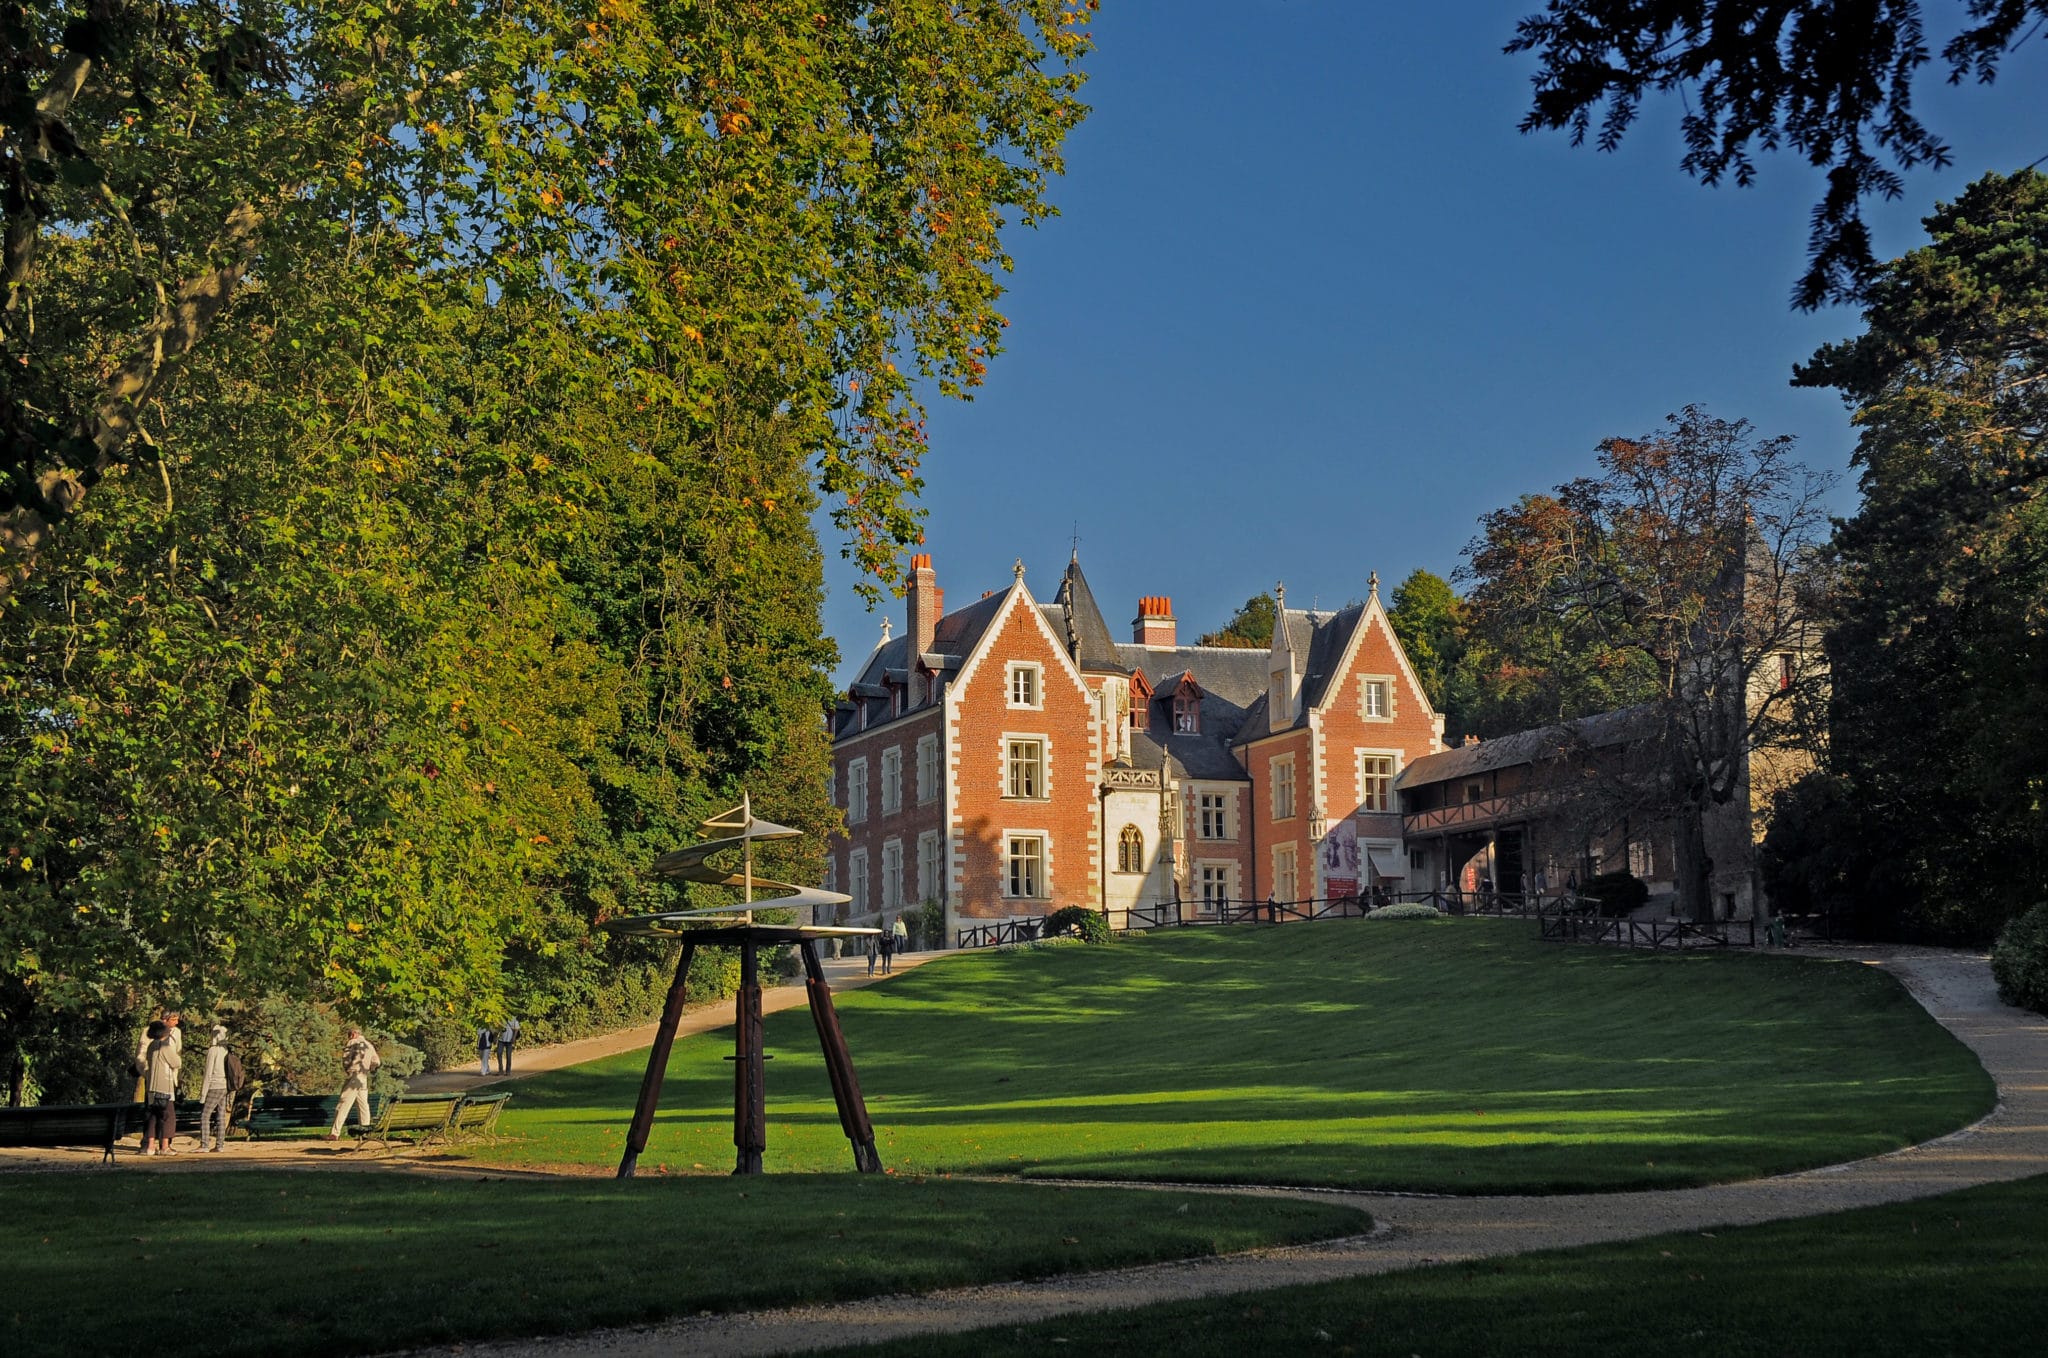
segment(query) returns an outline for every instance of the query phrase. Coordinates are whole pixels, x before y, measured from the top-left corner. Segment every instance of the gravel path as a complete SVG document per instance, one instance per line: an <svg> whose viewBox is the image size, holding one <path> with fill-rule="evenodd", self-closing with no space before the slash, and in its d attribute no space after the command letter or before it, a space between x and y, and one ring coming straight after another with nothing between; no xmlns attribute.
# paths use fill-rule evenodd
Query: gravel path
<svg viewBox="0 0 2048 1358"><path fill-rule="evenodd" d="M1716 1187L1626 1194L1465 1198L1319 1192L1369 1211L1378 1225L1373 1235L1316 1246L1266 1251L1054 1279L689 1320L561 1338L431 1351L470 1358L639 1358L683 1352L695 1355L779 1353L1032 1322L1074 1314L1368 1275L1450 1261L1791 1218L1923 1197L1965 1187L2048 1172L2048 1020L1998 1003L1986 958L1931 949L1872 948L1824 950L1892 970L1929 1012L1975 1050L2001 1091L1997 1111L1970 1128L1907 1150L1841 1166ZM1299 1190L1251 1190L1288 1195Z"/></svg>

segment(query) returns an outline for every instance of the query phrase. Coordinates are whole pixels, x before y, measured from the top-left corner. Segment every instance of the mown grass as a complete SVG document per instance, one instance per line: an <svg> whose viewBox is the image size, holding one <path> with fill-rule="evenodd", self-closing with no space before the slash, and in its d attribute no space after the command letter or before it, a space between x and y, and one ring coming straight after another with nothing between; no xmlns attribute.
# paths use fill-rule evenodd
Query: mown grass
<svg viewBox="0 0 2048 1358"><path fill-rule="evenodd" d="M2048 1178L2033 1178L1897 1205L1787 1222L1431 1268L1373 1278L1119 1311L1023 1327L926 1338L859 1351L874 1355L1173 1354L1178 1358L1269 1353L1568 1356L1632 1353L1742 1358L1761 1356L2038 1355L2048 1314Z"/></svg>
<svg viewBox="0 0 2048 1358"><path fill-rule="evenodd" d="M1462 920L1174 931L1100 946L947 959L838 1002L888 1166L901 1171L1316 1184L1462 1192L1603 1190L1695 1185L1839 1162L1886 1151L1956 1129L1991 1109L1995 1090L1977 1060L1883 973L1856 964L1775 956L1642 954L1541 944L1521 922ZM633 1053L521 1081L503 1125L513 1139L475 1154L512 1163L615 1164L646 1056ZM850 1166L807 1012L768 1018L770 1172L836 1170ZM678 1043L647 1157L680 1173L723 1173L732 1167L730 1028Z"/></svg>
<svg viewBox="0 0 2048 1358"><path fill-rule="evenodd" d="M0 1231L0 1353L15 1357L86 1354L355 1354L429 1343L563 1332L719 1310L841 1299L1196 1256L1359 1233L1370 1225L1361 1212L1332 1204L1136 1190L1063 1190L1034 1185L892 1180L873 1176L505 1181L340 1172L97 1172L0 1177L5 1229Z"/></svg>

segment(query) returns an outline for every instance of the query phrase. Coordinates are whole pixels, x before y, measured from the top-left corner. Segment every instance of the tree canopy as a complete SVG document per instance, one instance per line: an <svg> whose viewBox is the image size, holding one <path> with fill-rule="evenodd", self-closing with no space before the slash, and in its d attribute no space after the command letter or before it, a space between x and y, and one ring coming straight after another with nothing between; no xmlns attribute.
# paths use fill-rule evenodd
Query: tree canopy
<svg viewBox="0 0 2048 1358"><path fill-rule="evenodd" d="M1786 148L1826 172L1826 191L1811 215L1808 267L1793 295L1800 309L1856 299L1879 275L1861 205L1872 195L1895 199L1903 193L1905 172L1950 163L1948 146L1914 111L1915 83L1931 59L1924 15L1922 0L1794 0L1762 6L1746 0L1550 0L1544 11L1521 19L1507 52L1537 54L1534 95L1521 130L1565 130L1577 146L1591 135L1601 150L1615 150L1633 125L1646 93L1678 93L1684 100L1682 169L1708 185L1753 183L1760 154ZM1994 82L2004 57L2048 22L2048 0L1951 0L1960 24L1940 51L1950 84Z"/></svg>
<svg viewBox="0 0 2048 1358"><path fill-rule="evenodd" d="M1271 593L1261 593L1247 600L1222 627L1199 638L1197 645L1235 648L1262 649L1272 645L1277 605Z"/></svg>

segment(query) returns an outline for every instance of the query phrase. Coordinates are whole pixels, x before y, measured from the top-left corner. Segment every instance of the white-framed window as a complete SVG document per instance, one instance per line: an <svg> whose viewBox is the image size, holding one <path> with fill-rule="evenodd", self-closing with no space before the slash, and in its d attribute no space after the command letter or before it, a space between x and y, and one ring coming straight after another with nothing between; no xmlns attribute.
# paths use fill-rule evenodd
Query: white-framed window
<svg viewBox="0 0 2048 1358"><path fill-rule="evenodd" d="M848 859L848 878L845 891L850 898L849 913L854 916L865 914L869 905L868 882L868 853L863 848L850 851Z"/></svg>
<svg viewBox="0 0 2048 1358"><path fill-rule="evenodd" d="M893 838L884 842L881 848L881 905L884 910L900 910L905 903L903 893L903 851L901 841Z"/></svg>
<svg viewBox="0 0 2048 1358"><path fill-rule="evenodd" d="M1226 794L1210 792L1198 793L1199 819L1198 823L1199 837L1204 840L1227 840L1231 838L1227 809Z"/></svg>
<svg viewBox="0 0 2048 1358"><path fill-rule="evenodd" d="M1396 809L1394 798L1394 780L1398 770L1398 759L1394 754L1378 752L1361 752L1359 756L1359 810L1369 812L1390 812Z"/></svg>
<svg viewBox="0 0 2048 1358"><path fill-rule="evenodd" d="M834 772L828 771L823 778L824 790L828 805L836 807L839 803L836 786L837 780Z"/></svg>
<svg viewBox="0 0 2048 1358"><path fill-rule="evenodd" d="M1010 799L1039 800L1047 796L1045 741L1031 737L1010 737L1005 740L1005 796Z"/></svg>
<svg viewBox="0 0 2048 1358"><path fill-rule="evenodd" d="M1275 845L1272 851L1273 877L1273 896L1276 901L1291 902L1298 899L1297 853L1295 844Z"/></svg>
<svg viewBox="0 0 2048 1358"><path fill-rule="evenodd" d="M943 869L942 840L939 831L926 831L919 835L917 843L917 897L919 901L942 900L945 895L940 881Z"/></svg>
<svg viewBox="0 0 2048 1358"><path fill-rule="evenodd" d="M1654 874L1655 858L1653 846L1650 840L1631 840L1628 846L1628 868L1630 873L1638 879L1649 880Z"/></svg>
<svg viewBox="0 0 2048 1358"><path fill-rule="evenodd" d="M1009 665L1007 674L1008 688L1008 705L1013 708L1037 709L1043 706L1041 665L1031 662L1016 662Z"/></svg>
<svg viewBox="0 0 2048 1358"><path fill-rule="evenodd" d="M1226 863L1200 863L1197 868L1197 882L1200 912L1204 914L1214 914L1230 899L1232 892L1233 865Z"/></svg>
<svg viewBox="0 0 2048 1358"><path fill-rule="evenodd" d="M1363 719L1371 721L1389 721L1393 719L1393 684L1390 676L1365 676L1360 679L1360 714Z"/></svg>
<svg viewBox="0 0 2048 1358"><path fill-rule="evenodd" d="M847 766L847 796L846 800L847 820L849 824L861 824L867 819L868 807L868 760L864 757L850 760Z"/></svg>
<svg viewBox="0 0 2048 1358"><path fill-rule="evenodd" d="M1274 758L1271 764L1271 799L1272 817L1277 820L1290 818L1295 815L1295 777L1294 756L1287 755Z"/></svg>
<svg viewBox="0 0 2048 1358"><path fill-rule="evenodd" d="M1121 873L1140 873L1145 871L1143 834L1135 824L1126 824L1119 834L1117 854L1117 871Z"/></svg>
<svg viewBox="0 0 2048 1358"><path fill-rule="evenodd" d="M902 752L900 747L893 747L883 752L880 759L881 799L881 812L885 815L897 813L902 807Z"/></svg>
<svg viewBox="0 0 2048 1358"><path fill-rule="evenodd" d="M940 773L937 734L928 734L918 739L916 775L918 804L923 805L936 800L940 794Z"/></svg>
<svg viewBox="0 0 2048 1358"><path fill-rule="evenodd" d="M1037 835L1009 835L1006 840L1004 895L1016 899L1042 899L1046 897L1048 881L1044 837Z"/></svg>

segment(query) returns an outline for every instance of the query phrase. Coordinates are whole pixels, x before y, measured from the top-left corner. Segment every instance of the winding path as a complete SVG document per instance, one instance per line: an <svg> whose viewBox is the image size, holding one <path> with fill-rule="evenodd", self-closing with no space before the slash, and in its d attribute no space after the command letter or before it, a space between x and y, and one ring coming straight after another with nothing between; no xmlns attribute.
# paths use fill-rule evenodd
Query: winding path
<svg viewBox="0 0 2048 1358"><path fill-rule="evenodd" d="M1372 1235L1315 1246L1263 1251L1053 1279L686 1320L643 1328L600 1331L564 1338L462 1347L467 1358L562 1358L781 1353L1040 1321L1074 1314L1376 1274L1458 1260L1807 1216L1915 1198L2048 1172L2048 1020L1999 1003L1986 958L1901 947L1838 953L1892 970L1929 1012L1975 1051L2001 1092L1998 1109L1972 1127L1907 1150L1840 1166L1709 1188L1621 1194L1473 1198L1404 1196L1307 1190L1222 1188L1207 1191L1303 1194L1347 1202L1369 1211L1379 1226Z"/></svg>

